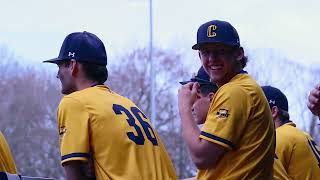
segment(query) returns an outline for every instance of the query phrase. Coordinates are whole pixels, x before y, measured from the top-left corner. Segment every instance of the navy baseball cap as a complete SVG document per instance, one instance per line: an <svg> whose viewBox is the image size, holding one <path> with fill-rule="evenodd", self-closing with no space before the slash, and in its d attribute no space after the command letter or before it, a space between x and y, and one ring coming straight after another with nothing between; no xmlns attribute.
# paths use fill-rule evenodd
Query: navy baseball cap
<svg viewBox="0 0 320 180"><path fill-rule="evenodd" d="M210 91L216 93L218 89L218 86L210 81L210 78L206 71L204 69L202 65L198 71L196 76L187 81L178 82L182 85L184 85L190 82L198 82L200 86L200 88L204 88L204 87Z"/></svg>
<svg viewBox="0 0 320 180"><path fill-rule="evenodd" d="M197 32L197 44L193 45L192 49L196 50L200 49L202 45L214 43L221 43L232 46L236 46L240 47L240 41L239 36L236 30L229 22L217 20L213 20L206 23L202 24L199 28Z"/></svg>
<svg viewBox="0 0 320 180"><path fill-rule="evenodd" d="M278 89L274 87L270 86L262 86L262 90L263 90L266 97L271 108L274 106L276 106L281 109L287 111L288 111L288 101L285 95Z"/></svg>
<svg viewBox="0 0 320 180"><path fill-rule="evenodd" d="M187 81L178 82L182 85L184 85L190 82L198 82L200 84L207 84L211 83L210 80L210 78L206 71L204 69L202 65L198 71L196 76Z"/></svg>
<svg viewBox="0 0 320 180"><path fill-rule="evenodd" d="M104 44L103 43L97 36L89 32L83 31L85 32L75 32L68 35L64 40L58 57L56 58L44 61L43 62L53 63L57 63L60 61L67 61L73 59L79 62L85 62L100 65L107 65L107 56Z"/></svg>

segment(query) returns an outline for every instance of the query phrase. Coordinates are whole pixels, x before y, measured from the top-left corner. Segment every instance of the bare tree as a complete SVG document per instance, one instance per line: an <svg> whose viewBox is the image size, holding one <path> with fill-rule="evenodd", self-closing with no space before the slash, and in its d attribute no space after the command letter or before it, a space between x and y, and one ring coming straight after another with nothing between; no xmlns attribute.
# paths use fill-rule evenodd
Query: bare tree
<svg viewBox="0 0 320 180"><path fill-rule="evenodd" d="M0 109L0 113L1 125L0 129L5 135L10 145L20 174L32 176L46 176L60 178L62 173L59 164L59 160L58 137L56 131L55 117L57 104L60 97L57 84L53 80L47 73L31 68L21 66L10 56L6 56L2 55L3 60L0 66L0 73L2 74L0 90L1 94Z"/></svg>

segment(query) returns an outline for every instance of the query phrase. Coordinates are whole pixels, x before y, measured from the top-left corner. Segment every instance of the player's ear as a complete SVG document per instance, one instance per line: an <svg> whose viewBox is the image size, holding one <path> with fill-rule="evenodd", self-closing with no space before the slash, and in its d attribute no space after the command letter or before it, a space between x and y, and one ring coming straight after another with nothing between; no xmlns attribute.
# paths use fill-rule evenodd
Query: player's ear
<svg viewBox="0 0 320 180"><path fill-rule="evenodd" d="M244 51L242 47L238 47L240 48L236 51L236 58L239 62L244 56Z"/></svg>
<svg viewBox="0 0 320 180"><path fill-rule="evenodd" d="M273 106L271 109L273 119L275 119L279 114L279 110L277 106Z"/></svg>
<svg viewBox="0 0 320 180"><path fill-rule="evenodd" d="M72 74L73 75L77 74L79 70L79 63L77 61L73 60L70 61L70 66Z"/></svg>
<svg viewBox="0 0 320 180"><path fill-rule="evenodd" d="M210 102L212 102L213 98L215 94L216 93L210 92L208 95L210 99Z"/></svg>

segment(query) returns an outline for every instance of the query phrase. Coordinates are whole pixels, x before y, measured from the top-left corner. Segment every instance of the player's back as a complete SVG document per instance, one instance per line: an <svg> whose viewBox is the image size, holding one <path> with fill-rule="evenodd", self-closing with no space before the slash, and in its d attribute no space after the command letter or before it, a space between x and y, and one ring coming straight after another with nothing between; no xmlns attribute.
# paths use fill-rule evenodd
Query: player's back
<svg viewBox="0 0 320 180"><path fill-rule="evenodd" d="M304 179L313 180L320 179L320 153L319 148L309 135L295 127L295 123L290 122L281 126L276 129L277 138L276 143L276 153L280 160L284 166L288 174L293 180Z"/></svg>
<svg viewBox="0 0 320 180"><path fill-rule="evenodd" d="M96 86L84 90L73 93L64 98L73 98L80 102L88 113L89 117L88 128L89 134L90 150L93 154L95 170L98 179L125 179L148 180L177 179L174 168L164 147L155 129L150 125L150 121L138 107L130 100L111 91L105 86Z"/></svg>
<svg viewBox="0 0 320 180"><path fill-rule="evenodd" d="M274 161L273 170L274 170L273 173L273 179L276 180L290 180L290 178L286 171L281 162L278 158L279 157L275 157Z"/></svg>
<svg viewBox="0 0 320 180"><path fill-rule="evenodd" d="M18 173L17 172L16 167L14 161L9 147L2 133L0 131L0 172L6 172L14 174Z"/></svg>

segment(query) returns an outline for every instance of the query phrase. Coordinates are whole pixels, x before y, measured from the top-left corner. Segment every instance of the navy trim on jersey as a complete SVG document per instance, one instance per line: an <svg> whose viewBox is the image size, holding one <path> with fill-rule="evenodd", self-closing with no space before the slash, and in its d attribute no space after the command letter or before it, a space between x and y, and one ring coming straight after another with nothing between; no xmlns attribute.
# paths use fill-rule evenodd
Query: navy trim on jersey
<svg viewBox="0 0 320 180"><path fill-rule="evenodd" d="M0 179L3 180L8 180L7 174L4 172L0 172Z"/></svg>
<svg viewBox="0 0 320 180"><path fill-rule="evenodd" d="M0 172L0 180L4 180L17 179L22 179L21 176L22 175L8 173L4 172Z"/></svg>
<svg viewBox="0 0 320 180"><path fill-rule="evenodd" d="M238 73L241 74L247 74L247 71L243 70L242 70Z"/></svg>
<svg viewBox="0 0 320 180"><path fill-rule="evenodd" d="M233 149L235 149L235 145L230 141L227 140L211 134L207 133L203 131L201 131L201 135L202 135L208 138L221 142L229 146Z"/></svg>
<svg viewBox="0 0 320 180"><path fill-rule="evenodd" d="M72 154L68 154L61 157L61 161L65 161L63 160L76 157L80 157L89 158L89 154L87 153L70 153Z"/></svg>
<svg viewBox="0 0 320 180"><path fill-rule="evenodd" d="M105 85L102 83L95 83L90 86L93 87L100 85Z"/></svg>

